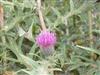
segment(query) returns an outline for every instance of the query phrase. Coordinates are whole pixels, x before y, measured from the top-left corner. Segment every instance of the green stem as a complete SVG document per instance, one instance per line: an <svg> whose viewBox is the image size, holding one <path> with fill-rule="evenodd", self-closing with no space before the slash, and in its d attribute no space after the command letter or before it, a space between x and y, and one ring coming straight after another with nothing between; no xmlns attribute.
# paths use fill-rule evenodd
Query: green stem
<svg viewBox="0 0 100 75"><path fill-rule="evenodd" d="M93 37L92 30L93 26L92 28L93 23L93 19L91 10L89 11L88 11L89 23L88 21L89 29L89 33L90 45L91 49L93 46ZM91 59L93 59L93 61L96 57L95 53L93 51L91 54Z"/></svg>
<svg viewBox="0 0 100 75"><path fill-rule="evenodd" d="M91 49L93 45L93 40L92 42L93 38L92 29L93 22L92 13L91 11L88 11L89 22L88 26L89 24L89 32L90 44Z"/></svg>

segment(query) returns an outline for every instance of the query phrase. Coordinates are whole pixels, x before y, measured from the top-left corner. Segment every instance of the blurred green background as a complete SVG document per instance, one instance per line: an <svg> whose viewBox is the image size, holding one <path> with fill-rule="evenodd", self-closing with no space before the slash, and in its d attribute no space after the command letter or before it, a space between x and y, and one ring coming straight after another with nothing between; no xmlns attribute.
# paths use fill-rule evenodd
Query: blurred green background
<svg viewBox="0 0 100 75"><path fill-rule="evenodd" d="M0 5L3 7L4 11L4 24L2 28L0 28L0 75L100 75L100 3L95 0L42 0L42 5L41 10L42 8L43 15L45 22L46 25L49 30L55 32L57 37L57 43L55 47L55 52L52 56L46 57L40 53L40 48L36 45L35 41L35 37L40 33L40 23L37 10L37 0L0 0ZM42 68L44 73L41 72ZM49 69L51 70L46 70Z"/></svg>

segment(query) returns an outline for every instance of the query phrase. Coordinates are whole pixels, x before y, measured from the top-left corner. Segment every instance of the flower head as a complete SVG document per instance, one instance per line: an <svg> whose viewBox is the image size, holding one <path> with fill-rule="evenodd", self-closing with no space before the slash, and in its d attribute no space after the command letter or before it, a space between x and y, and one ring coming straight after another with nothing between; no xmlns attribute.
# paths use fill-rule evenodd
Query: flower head
<svg viewBox="0 0 100 75"><path fill-rule="evenodd" d="M51 46L54 46L56 43L56 37L54 33L47 31L42 31L36 38L36 42L39 46L43 48L47 48Z"/></svg>

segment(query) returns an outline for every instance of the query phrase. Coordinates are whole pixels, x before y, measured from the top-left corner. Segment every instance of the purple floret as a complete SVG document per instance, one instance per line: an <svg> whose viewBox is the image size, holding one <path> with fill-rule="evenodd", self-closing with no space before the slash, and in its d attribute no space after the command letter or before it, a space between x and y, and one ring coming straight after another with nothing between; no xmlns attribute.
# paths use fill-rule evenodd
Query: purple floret
<svg viewBox="0 0 100 75"><path fill-rule="evenodd" d="M47 48L51 46L54 46L56 43L56 37L54 33L47 31L42 31L36 38L36 42L39 46L43 48Z"/></svg>

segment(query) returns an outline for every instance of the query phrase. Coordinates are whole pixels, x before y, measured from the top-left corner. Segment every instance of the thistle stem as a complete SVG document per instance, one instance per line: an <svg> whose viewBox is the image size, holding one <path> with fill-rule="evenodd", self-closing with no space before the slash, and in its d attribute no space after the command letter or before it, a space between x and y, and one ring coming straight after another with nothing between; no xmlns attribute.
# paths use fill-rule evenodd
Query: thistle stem
<svg viewBox="0 0 100 75"><path fill-rule="evenodd" d="M46 30L46 26L44 20L41 8L41 0L37 0L38 11L40 22L42 30L45 31Z"/></svg>

